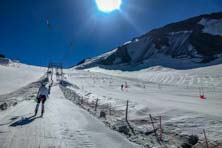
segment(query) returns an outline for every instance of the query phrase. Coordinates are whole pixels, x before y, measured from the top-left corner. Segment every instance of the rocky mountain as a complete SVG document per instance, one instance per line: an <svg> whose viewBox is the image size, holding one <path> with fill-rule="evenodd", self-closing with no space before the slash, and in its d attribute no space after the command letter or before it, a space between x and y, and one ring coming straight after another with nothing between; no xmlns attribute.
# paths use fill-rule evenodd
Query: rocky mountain
<svg viewBox="0 0 222 148"><path fill-rule="evenodd" d="M0 54L0 58L4 58L6 57L2 54Z"/></svg>
<svg viewBox="0 0 222 148"><path fill-rule="evenodd" d="M75 68L87 68L95 66L100 66L104 68L110 68L117 69L121 67L127 67L138 66L142 68L145 67L159 65L176 68L190 68L221 63L222 63L221 56L222 58L222 11L217 13L207 14L191 18L180 22L169 24L161 28L155 29L139 37L134 38L123 45L109 52L94 58L90 59L86 59L81 62Z"/></svg>
<svg viewBox="0 0 222 148"><path fill-rule="evenodd" d="M1 54L0 55L0 65L5 66L15 66L20 64L20 61L17 60L13 60L6 57L5 55Z"/></svg>

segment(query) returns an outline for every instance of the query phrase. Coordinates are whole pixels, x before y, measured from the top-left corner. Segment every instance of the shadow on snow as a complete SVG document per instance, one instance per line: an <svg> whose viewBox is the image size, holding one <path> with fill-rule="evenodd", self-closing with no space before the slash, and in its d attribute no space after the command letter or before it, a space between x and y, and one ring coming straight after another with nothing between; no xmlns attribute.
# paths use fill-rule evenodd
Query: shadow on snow
<svg viewBox="0 0 222 148"><path fill-rule="evenodd" d="M23 117L19 120L9 125L9 126L13 127L26 125L29 124L35 120L36 119L41 117L30 116L32 117Z"/></svg>

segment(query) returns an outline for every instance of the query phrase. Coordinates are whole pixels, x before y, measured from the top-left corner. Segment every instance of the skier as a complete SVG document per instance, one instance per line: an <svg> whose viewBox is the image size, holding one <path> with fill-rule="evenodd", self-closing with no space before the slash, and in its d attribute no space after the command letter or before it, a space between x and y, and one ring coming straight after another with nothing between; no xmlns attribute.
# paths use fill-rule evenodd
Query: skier
<svg viewBox="0 0 222 148"><path fill-rule="evenodd" d="M127 90L128 86L127 82L125 82L125 83L125 87Z"/></svg>
<svg viewBox="0 0 222 148"><path fill-rule="evenodd" d="M35 115L34 116L38 115L37 114L40 102L42 103L42 106L41 117L43 117L44 111L44 104L46 100L48 97L49 90L47 89L46 84L44 81L42 84L41 82L41 87L39 89L37 96L37 104L35 110Z"/></svg>
<svg viewBox="0 0 222 148"><path fill-rule="evenodd" d="M124 85L122 83L121 87L122 92L123 91Z"/></svg>

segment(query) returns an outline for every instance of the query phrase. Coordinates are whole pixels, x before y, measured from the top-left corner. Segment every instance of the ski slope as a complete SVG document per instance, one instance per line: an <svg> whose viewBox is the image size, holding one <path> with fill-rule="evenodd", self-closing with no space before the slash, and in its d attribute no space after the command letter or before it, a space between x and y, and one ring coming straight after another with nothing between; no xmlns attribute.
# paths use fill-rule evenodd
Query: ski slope
<svg viewBox="0 0 222 148"><path fill-rule="evenodd" d="M11 110L7 111L8 112L4 116L0 116L0 148L47 148L51 147L72 148L136 148L140 146L138 146L129 142L129 141L117 133L108 129L105 125L71 102L64 98L63 94L58 86L53 86L50 97L46 103L46 112L43 118L35 117L37 118L30 118L33 114L36 102L35 104L33 101L26 101L20 104Z"/></svg>
<svg viewBox="0 0 222 148"><path fill-rule="evenodd" d="M133 121L142 119L146 120L150 113L157 116L161 115L165 119L164 123L166 127L172 132L172 131L178 134L185 134L192 135L194 133L203 138L202 129L206 129L208 132L208 138L212 140L217 140L222 141L222 123L221 125L222 117L222 73L221 75L222 65L221 65L185 70L178 70L161 67L153 67L139 71L130 72L117 70L107 70L96 67L88 69L84 71L72 69L69 70L67 80L77 85L82 89L77 92L91 101L94 101L98 97L100 104L112 103L113 108L118 108L118 110L125 110L126 100L130 100L130 107L129 120ZM206 99L202 101L199 97L199 88L203 88ZM121 92L121 84L125 84L127 81L128 88Z"/></svg>
<svg viewBox="0 0 222 148"><path fill-rule="evenodd" d="M133 71L129 72L125 71L106 70L97 67L85 70L68 69L64 70L65 74L65 80L79 87L80 89L69 88L75 90L78 94L89 99L89 101L94 101L98 98L100 104L104 104L111 103L114 110L125 110L126 100L130 100L129 111L129 121L138 123L137 128L142 129L147 129L147 123L143 124L139 122L145 119L151 114L155 116L161 115L163 119L164 133L174 133L178 135L198 135L200 139L204 138L201 132L204 128L207 132L208 139L211 143L222 142L222 107L222 91L222 73L221 75L222 65L185 70L178 70L161 67L153 67L139 71ZM58 147L91 148L107 148L116 147L135 148L140 146L133 144L122 135L109 129L99 120L94 117L65 98L58 85L53 85L50 97L46 103L46 112L43 118L32 118L35 105L34 101L23 101L14 107L10 107L8 110L0 112L0 148L8 148L12 147L19 148ZM0 66L1 81L1 85L4 86L4 91L1 86L0 92L4 94L7 92L12 92L25 86L43 76L46 69L42 68L24 65L13 67ZM199 87L203 87L207 99L203 100L199 99ZM108 118L115 122L115 120L122 120L123 116L121 114L117 116L113 115ZM120 85L127 83L128 87L122 91ZM158 148L158 143L152 143L153 141L148 144ZM168 143L168 145L177 146L181 144ZM17 97L24 98L19 92ZM33 89L24 89L28 91L33 91ZM180 141L177 139L172 139L172 141ZM169 135L165 134L167 139Z"/></svg>
<svg viewBox="0 0 222 148"><path fill-rule="evenodd" d="M217 66L214 66L205 68L188 70L176 70L164 68L155 69L155 68L137 72L130 72L112 71L96 68L91 69L84 71L75 71L71 72L68 80L76 84L81 88L95 95L94 97L100 97L102 102L104 97L107 98L119 99L123 101L129 100L136 103L149 107L153 107L171 109L179 109L187 111L190 111L220 116L222 115L222 108L220 107L222 104L222 98L221 100L222 92L221 93L222 85L222 76L221 72L222 68L222 64ZM205 92L206 100L199 100L199 87L203 87ZM125 91L122 92L120 88L121 84L124 84L126 81L129 86L129 88Z"/></svg>
<svg viewBox="0 0 222 148"><path fill-rule="evenodd" d="M37 67L23 64L17 63L12 64L7 66L4 66L0 65L0 89L0 95L9 93L18 89L25 86L30 83L38 80L42 76L43 76L46 71L46 68Z"/></svg>

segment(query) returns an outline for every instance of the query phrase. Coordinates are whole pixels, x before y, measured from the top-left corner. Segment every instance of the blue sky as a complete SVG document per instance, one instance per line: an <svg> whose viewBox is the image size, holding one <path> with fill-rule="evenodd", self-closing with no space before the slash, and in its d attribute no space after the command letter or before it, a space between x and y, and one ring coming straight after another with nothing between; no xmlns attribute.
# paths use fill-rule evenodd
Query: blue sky
<svg viewBox="0 0 222 148"><path fill-rule="evenodd" d="M0 52L10 58L19 60L24 63L42 66L47 66L49 62L62 62L66 68L74 65L84 58L92 57L108 51L123 44L123 43L147 32L152 29L160 27L167 24L202 14L214 12L222 11L222 0L123 0L121 8L119 11L115 11L111 13L104 13L99 11L94 0L0 0ZM46 23L48 19L49 25Z"/></svg>

